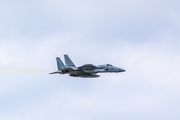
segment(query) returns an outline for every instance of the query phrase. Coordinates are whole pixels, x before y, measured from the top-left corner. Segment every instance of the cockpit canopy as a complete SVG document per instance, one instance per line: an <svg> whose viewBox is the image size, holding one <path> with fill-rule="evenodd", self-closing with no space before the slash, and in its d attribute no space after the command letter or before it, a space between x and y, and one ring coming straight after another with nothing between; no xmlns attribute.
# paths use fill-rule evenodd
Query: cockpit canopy
<svg viewBox="0 0 180 120"><path fill-rule="evenodd" d="M110 64L106 64L106 66L113 66Z"/></svg>

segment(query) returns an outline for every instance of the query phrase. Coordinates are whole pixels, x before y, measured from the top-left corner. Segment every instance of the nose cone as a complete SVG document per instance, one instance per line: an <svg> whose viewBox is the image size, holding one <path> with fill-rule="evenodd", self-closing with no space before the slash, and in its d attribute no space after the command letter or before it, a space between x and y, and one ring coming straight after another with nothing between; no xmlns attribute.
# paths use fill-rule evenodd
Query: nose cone
<svg viewBox="0 0 180 120"><path fill-rule="evenodd" d="M120 72L125 72L125 70L120 68L117 70Z"/></svg>

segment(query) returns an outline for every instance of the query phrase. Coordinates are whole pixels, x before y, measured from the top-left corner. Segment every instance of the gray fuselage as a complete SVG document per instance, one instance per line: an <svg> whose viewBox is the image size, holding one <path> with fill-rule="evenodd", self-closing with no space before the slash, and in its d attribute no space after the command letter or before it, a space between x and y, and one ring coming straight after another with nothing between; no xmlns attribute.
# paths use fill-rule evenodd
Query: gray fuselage
<svg viewBox="0 0 180 120"><path fill-rule="evenodd" d="M112 64L100 65L96 66L91 64L86 64L82 66L78 67L76 67L69 57L67 56L69 55L64 55L66 67L59 57L56 58L57 63L58 71L51 73L49 74L69 74L71 76L76 77L93 78L98 77L100 76L95 74L99 73L103 73L112 72L110 73L114 72L116 73L121 72L125 72L125 70L111 65Z"/></svg>

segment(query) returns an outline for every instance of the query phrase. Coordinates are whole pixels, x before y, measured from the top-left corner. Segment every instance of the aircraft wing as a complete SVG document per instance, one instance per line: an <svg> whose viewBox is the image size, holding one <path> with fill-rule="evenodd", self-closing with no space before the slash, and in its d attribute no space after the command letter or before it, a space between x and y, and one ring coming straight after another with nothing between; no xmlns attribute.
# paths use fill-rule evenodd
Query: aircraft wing
<svg viewBox="0 0 180 120"><path fill-rule="evenodd" d="M63 69L62 70L74 71L76 69L70 68L65 68Z"/></svg>
<svg viewBox="0 0 180 120"><path fill-rule="evenodd" d="M97 67L91 64L85 64L85 65L78 67L78 69L83 70L92 70L96 68Z"/></svg>

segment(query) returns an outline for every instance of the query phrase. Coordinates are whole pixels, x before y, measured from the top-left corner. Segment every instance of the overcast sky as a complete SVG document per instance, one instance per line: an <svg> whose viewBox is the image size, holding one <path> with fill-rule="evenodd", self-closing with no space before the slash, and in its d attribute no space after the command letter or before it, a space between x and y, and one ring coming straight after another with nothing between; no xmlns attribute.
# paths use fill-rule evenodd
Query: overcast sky
<svg viewBox="0 0 180 120"><path fill-rule="evenodd" d="M33 0L29 1L19 0L0 0L0 120L180 120L180 73L180 12L180 0L85 0ZM61 57L64 62L63 54L68 54L77 67L86 64L92 64L96 65L108 63L126 70L124 73L118 73L98 74L102 77L96 78L74 78L67 75L49 75L48 73L56 71L57 69L55 57Z"/></svg>

